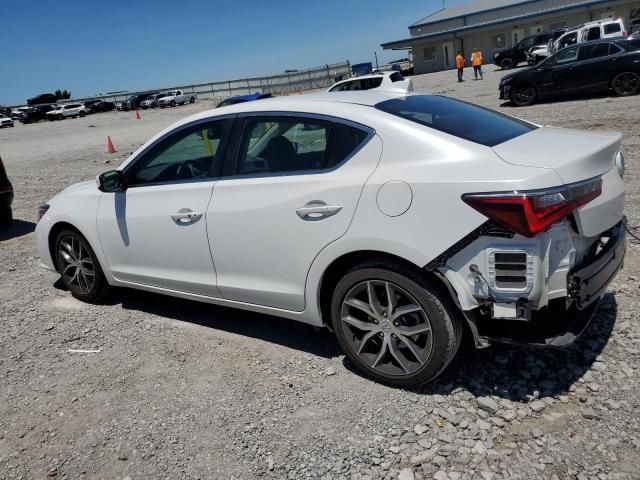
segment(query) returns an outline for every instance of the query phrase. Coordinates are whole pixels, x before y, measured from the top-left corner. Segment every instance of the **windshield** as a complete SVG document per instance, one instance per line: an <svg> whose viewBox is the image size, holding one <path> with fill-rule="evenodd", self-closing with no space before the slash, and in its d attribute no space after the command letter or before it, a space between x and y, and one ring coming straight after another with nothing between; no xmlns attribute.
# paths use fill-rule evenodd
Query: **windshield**
<svg viewBox="0 0 640 480"><path fill-rule="evenodd" d="M406 97L388 100L374 105L377 109L454 136L487 146L492 147L534 130L535 126L525 122L479 106L446 97L433 95L412 95Z"/></svg>

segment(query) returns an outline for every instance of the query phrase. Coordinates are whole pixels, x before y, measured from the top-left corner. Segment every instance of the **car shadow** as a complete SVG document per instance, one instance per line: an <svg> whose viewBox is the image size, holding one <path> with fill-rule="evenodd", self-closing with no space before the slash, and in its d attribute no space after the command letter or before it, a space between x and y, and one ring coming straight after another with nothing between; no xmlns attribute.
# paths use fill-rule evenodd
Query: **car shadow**
<svg viewBox="0 0 640 480"><path fill-rule="evenodd" d="M35 231L36 224L32 222L15 219L9 227L4 228L0 229L0 241L5 241L14 238L20 237L26 235Z"/></svg>
<svg viewBox="0 0 640 480"><path fill-rule="evenodd" d="M533 106L538 105L563 103L579 101L583 101L606 98L613 98L611 94L607 92L595 92L591 93L587 93L561 96L553 98L549 98L541 100L537 100ZM507 100L499 105L501 107L513 108L517 109L528 108L526 107L517 107Z"/></svg>
<svg viewBox="0 0 640 480"><path fill-rule="evenodd" d="M571 346L566 349L539 348L495 343L483 348L476 349L463 345L458 354L440 377L425 386L407 389L412 392L427 395L447 395L461 388L470 392L478 397L490 395L525 403L534 398L551 397L567 393L572 385L586 374L591 368L595 360L605 347L612 333L617 313L617 303L613 294L607 294L603 298L593 319L581 337ZM346 357L343 365L355 374L363 376Z"/></svg>
<svg viewBox="0 0 640 480"><path fill-rule="evenodd" d="M167 296L158 294L122 288L115 291L108 303L119 304L125 309L140 311L158 316L165 317L268 342L309 353L324 358L333 358L342 354L335 338L327 329L318 329L306 324L278 317Z"/></svg>

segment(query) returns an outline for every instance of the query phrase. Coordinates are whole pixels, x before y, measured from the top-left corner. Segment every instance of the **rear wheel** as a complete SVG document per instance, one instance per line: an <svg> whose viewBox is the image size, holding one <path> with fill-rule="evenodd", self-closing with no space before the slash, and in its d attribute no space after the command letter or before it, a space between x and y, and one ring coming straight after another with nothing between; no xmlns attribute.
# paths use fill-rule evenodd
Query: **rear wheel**
<svg viewBox="0 0 640 480"><path fill-rule="evenodd" d="M195 102L195 98L194 97L190 97L189 103L193 103Z"/></svg>
<svg viewBox="0 0 640 480"><path fill-rule="evenodd" d="M64 230L58 234L55 244L56 265L64 284L75 298L85 302L92 303L99 302L109 291L109 287L94 252L84 237L77 232L70 230Z"/></svg>
<svg viewBox="0 0 640 480"><path fill-rule="evenodd" d="M460 344L462 329L461 317L450 307L450 303L435 285L397 264L388 262L362 264L348 272L335 288L332 301L332 324L338 340L345 353L358 368L374 379L389 384L406 386L423 384L435 379L452 360Z"/></svg>
<svg viewBox="0 0 640 480"><path fill-rule="evenodd" d="M512 59L510 58L505 58L500 61L500 65L501 69L506 70L511 69L514 67L514 63Z"/></svg>
<svg viewBox="0 0 640 480"><path fill-rule="evenodd" d="M10 205L0 205L0 227L6 227L10 226L13 220L12 214L12 210Z"/></svg>
<svg viewBox="0 0 640 480"><path fill-rule="evenodd" d="M79 114L79 115L81 118L85 116L86 115L84 111L83 113L82 110Z"/></svg>
<svg viewBox="0 0 640 480"><path fill-rule="evenodd" d="M534 87L530 85L522 85L518 86L512 87L510 95L510 99L511 103L517 106L529 106L534 104L537 98L537 93Z"/></svg>
<svg viewBox="0 0 640 480"><path fill-rule="evenodd" d="M612 81L611 87L614 93L618 96L629 96L637 94L640 90L640 76L633 72L624 72L617 75Z"/></svg>

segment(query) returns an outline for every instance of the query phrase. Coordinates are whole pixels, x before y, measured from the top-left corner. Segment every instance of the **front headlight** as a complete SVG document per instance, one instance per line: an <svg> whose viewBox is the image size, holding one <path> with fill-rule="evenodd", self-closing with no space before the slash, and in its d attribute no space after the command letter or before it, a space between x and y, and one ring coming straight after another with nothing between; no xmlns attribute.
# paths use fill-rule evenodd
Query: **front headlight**
<svg viewBox="0 0 640 480"><path fill-rule="evenodd" d="M50 207L50 205L45 203L38 206L37 220L40 221L45 214L46 214Z"/></svg>
<svg viewBox="0 0 640 480"><path fill-rule="evenodd" d="M498 51L496 54L495 52L493 57L494 59L498 57L499 55Z"/></svg>

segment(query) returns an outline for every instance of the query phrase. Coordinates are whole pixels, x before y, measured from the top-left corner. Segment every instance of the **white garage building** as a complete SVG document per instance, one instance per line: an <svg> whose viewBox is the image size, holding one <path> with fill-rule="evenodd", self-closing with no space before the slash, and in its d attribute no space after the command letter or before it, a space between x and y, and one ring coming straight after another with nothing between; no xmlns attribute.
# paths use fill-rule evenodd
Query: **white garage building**
<svg viewBox="0 0 640 480"><path fill-rule="evenodd" d="M623 17L628 28L632 22L640 24L640 0L479 0L460 6L443 9L409 26L409 38L382 44L383 49L412 50L415 73L425 73L455 68L455 52L462 50L466 58L470 58L471 51L476 47L482 51L485 63L491 63L493 50L514 45L525 37L537 33L580 24L599 19Z"/></svg>

